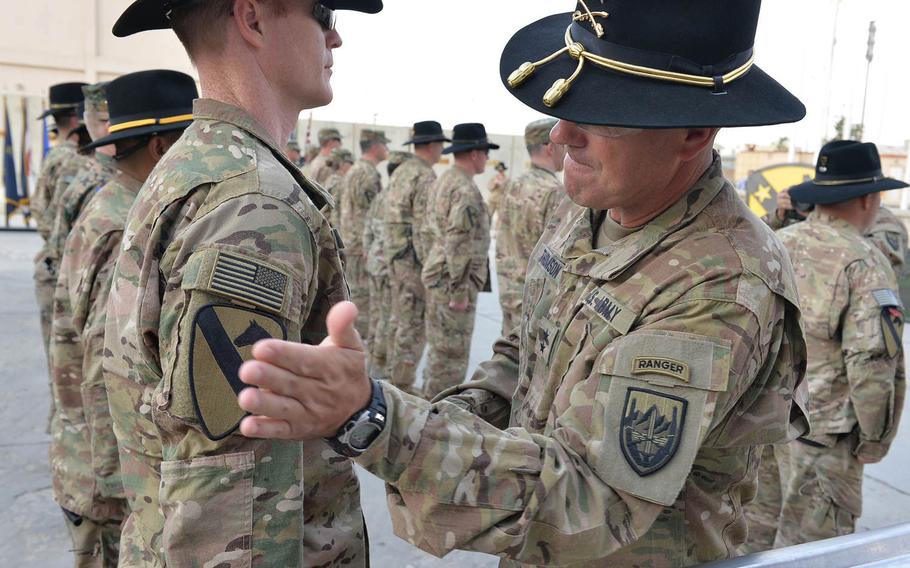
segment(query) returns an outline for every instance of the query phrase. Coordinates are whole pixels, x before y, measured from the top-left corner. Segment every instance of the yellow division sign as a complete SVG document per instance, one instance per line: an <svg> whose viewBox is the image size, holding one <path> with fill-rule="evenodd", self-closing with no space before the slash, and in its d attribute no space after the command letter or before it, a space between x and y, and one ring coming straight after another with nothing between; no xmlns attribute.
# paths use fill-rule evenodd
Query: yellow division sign
<svg viewBox="0 0 910 568"><path fill-rule="evenodd" d="M778 193L803 182L813 179L815 172L814 166L804 164L782 164L765 168L752 172L746 180L746 198L749 208L759 217L766 215L770 211L775 211Z"/></svg>

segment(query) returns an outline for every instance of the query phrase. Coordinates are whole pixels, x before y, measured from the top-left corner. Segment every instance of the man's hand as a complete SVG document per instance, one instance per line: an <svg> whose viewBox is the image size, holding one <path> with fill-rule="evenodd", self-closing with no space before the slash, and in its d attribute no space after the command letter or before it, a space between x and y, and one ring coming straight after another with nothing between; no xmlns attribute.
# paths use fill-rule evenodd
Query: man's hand
<svg viewBox="0 0 910 568"><path fill-rule="evenodd" d="M450 301L448 305L450 309L460 312L466 312L469 306L469 302L470 301L466 300L461 302L454 301Z"/></svg>
<svg viewBox="0 0 910 568"><path fill-rule="evenodd" d="M247 361L240 367L239 376L243 382L260 388L246 388L238 394L239 406L252 414L241 421L240 432L247 437L308 440L332 436L355 413L368 405L371 394L371 385L366 371L364 347L354 324L358 311L355 305L349 302L341 302L332 308L327 317L328 337L318 346L307 345L271 339L258 342L253 347L254 361Z"/></svg>
<svg viewBox="0 0 910 568"><path fill-rule="evenodd" d="M792 201L789 195L789 190L785 189L778 193L777 198L777 205L776 214L779 220L783 220L786 216L786 212L793 209Z"/></svg>

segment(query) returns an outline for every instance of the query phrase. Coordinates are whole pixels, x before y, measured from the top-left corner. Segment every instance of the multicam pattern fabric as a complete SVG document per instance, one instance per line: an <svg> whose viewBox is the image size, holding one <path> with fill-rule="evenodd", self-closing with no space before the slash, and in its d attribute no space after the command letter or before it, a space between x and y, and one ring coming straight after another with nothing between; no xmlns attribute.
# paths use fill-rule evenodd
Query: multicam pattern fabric
<svg viewBox="0 0 910 568"><path fill-rule="evenodd" d="M302 170L304 175L308 178L315 181L320 185L324 184L328 177L332 174L334 170L328 163L329 158L320 153L309 163L305 164Z"/></svg>
<svg viewBox="0 0 910 568"><path fill-rule="evenodd" d="M371 370L374 376L385 378L389 376L388 367L389 347L391 343L390 330L396 326L395 315L392 311L389 264L387 253L387 242L384 219L387 205L387 191L381 191L374 199L368 212L363 235L362 249L366 252L366 270L368 274L370 302L369 327L372 333L368 348Z"/></svg>
<svg viewBox="0 0 910 568"><path fill-rule="evenodd" d="M107 301L113 275L113 267L127 213L142 183L121 173L115 179L104 185L76 223L65 244L55 296L54 317L50 347L50 367L56 411L51 427L50 463L56 501L60 506L89 520L99 527L119 525L125 517L127 507L119 474L119 459L102 372ZM107 548L107 565L116 565L116 555L111 559L110 547L102 546L104 530L92 531L99 550Z"/></svg>
<svg viewBox="0 0 910 568"><path fill-rule="evenodd" d="M899 281L906 271L908 244L908 234L904 223L887 207L880 207L872 226L864 233L865 237L869 238L878 249L886 256L893 268Z"/></svg>
<svg viewBox="0 0 910 568"><path fill-rule="evenodd" d="M391 340L388 365L391 382L401 389L410 390L416 378L416 370L426 343L425 325L426 293L420 275L432 237L427 234L430 224L426 223L427 217L427 199L431 186L436 180L436 175L431 166L417 156L403 162L394 172L385 191L387 201L385 221L386 249L390 262L392 309L396 319L395 329L390 330Z"/></svg>
<svg viewBox="0 0 910 568"><path fill-rule="evenodd" d="M501 555L503 566L684 566L730 556L746 536L741 502L754 492L753 478L761 445L783 441L804 432L807 426L800 399L805 356L793 275L787 256L770 230L749 212L722 176L719 157L692 189L673 206L632 234L593 250L592 212L565 201L554 214L533 256L525 291L525 314L519 334L499 339L492 359L480 365L472 381L431 404L384 385L389 417L385 430L357 461L390 483L389 502L397 535L438 556L458 547ZM619 436L643 434L639 455L654 455L671 441L654 435L649 424L682 437L668 464L644 477L634 473ZM636 422L627 402L632 391L647 391L656 403L647 409L651 418L669 417L671 408L686 408L682 425L671 431L668 422ZM676 361L675 373L687 380L645 371L639 359Z"/></svg>
<svg viewBox="0 0 910 568"><path fill-rule="evenodd" d="M531 254L546 226L547 221L565 195L564 189L555 174L545 169L532 165L529 171L510 182L499 210L499 221L496 234L496 263L500 300L503 316L502 334L507 335L520 324L522 311L521 306L526 270Z"/></svg>
<svg viewBox="0 0 910 568"><path fill-rule="evenodd" d="M193 390L192 370L202 338L192 335L198 314L224 313L222 334L236 328L250 332L228 337L232 357L248 358L252 343L263 331L252 323L271 321L285 329L289 340L317 343L325 337L326 312L335 303L348 297L335 233L319 210L330 198L306 180L282 154L265 129L242 109L204 98L195 102L193 123L152 172L128 217L109 304L105 373L131 513L124 530L121 554L128 566L365 566L366 554L358 484L350 461L336 456L326 444L246 439L236 431L218 440L203 433L193 398L218 396L219 392ZM250 303L218 293L210 278L224 254L269 269L269 287L282 290L281 308L270 309L251 292ZM222 403L236 406L236 396L229 394Z"/></svg>
<svg viewBox="0 0 910 568"><path fill-rule="evenodd" d="M339 228L346 244L346 256L345 275L351 291L351 299L358 307L362 315L358 317L357 326L365 340L369 341L371 337L369 324L370 302L369 273L367 267L369 261L368 252L363 245L363 236L371 205L381 190L381 177L375 165L367 160L361 159L352 166L345 177L340 208L340 221Z"/></svg>
<svg viewBox="0 0 910 568"><path fill-rule="evenodd" d="M808 441L829 448L828 457L800 442L791 442L793 470L784 494L781 526L790 523L799 528L802 515L814 513L805 507L835 505L857 518L861 511L861 466L856 457L881 458L885 456L896 434L905 393L903 354L888 348L890 330L884 318L904 320L897 296L897 282L888 260L849 222L815 210L807 220L777 232L793 261L800 294L808 352L809 411L812 428ZM803 485L817 477L825 479L822 489L831 499L811 500ZM777 543L791 544L816 538L819 532L783 535L779 533ZM847 450L839 449L854 432L858 433Z"/></svg>
<svg viewBox="0 0 910 568"><path fill-rule="evenodd" d="M425 377L424 394L431 398L440 392L465 380L477 293L482 290L489 277L490 216L479 189L464 169L456 165L444 173L432 186L428 198L427 221L433 232L433 240L422 271L422 281L433 304L428 306L427 329L429 347ZM449 306L449 302L467 303L467 312L455 313ZM431 311L437 317L430 323Z"/></svg>
<svg viewBox="0 0 910 568"><path fill-rule="evenodd" d="M340 221L340 207L344 186L344 178L338 171L333 171L327 178L322 187L330 194L333 199L334 204L329 213L329 219L333 227L339 227Z"/></svg>
<svg viewBox="0 0 910 568"><path fill-rule="evenodd" d="M44 158L33 196L30 202L31 211L39 233L45 240L50 233L54 217L48 218L48 208L53 198L60 177L65 174L62 170L63 166L77 155L77 147L75 142L67 140L53 147Z"/></svg>

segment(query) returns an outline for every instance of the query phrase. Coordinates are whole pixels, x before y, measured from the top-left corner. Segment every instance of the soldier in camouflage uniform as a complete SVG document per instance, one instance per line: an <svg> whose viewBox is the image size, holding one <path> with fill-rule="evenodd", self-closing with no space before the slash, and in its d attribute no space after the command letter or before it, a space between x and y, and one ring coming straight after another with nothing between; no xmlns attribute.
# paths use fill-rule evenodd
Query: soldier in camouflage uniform
<svg viewBox="0 0 910 568"><path fill-rule="evenodd" d="M887 453L898 428L905 392L905 381L902 348L903 309L898 294L897 281L886 256L862 236L872 225L880 207L880 191L908 187L905 183L883 177L875 144L850 141L831 141L820 150L815 179L790 189L794 199L817 205L806 221L778 232L795 265L808 347L808 377L811 433L789 444L789 470L775 546L780 547L852 533L862 510L862 480L864 464L879 462Z"/></svg>
<svg viewBox="0 0 910 568"><path fill-rule="evenodd" d="M454 155L454 165L437 179L430 189L427 201L427 223L433 235L421 275L427 294L426 328L428 343L427 363L424 375L423 396L430 400L441 392L464 381L467 370L478 293L486 288L489 278L490 215L473 177L483 173L490 149L499 149L498 145L488 142L484 125L477 123L455 125L452 144L442 152Z"/></svg>
<svg viewBox="0 0 910 568"><path fill-rule="evenodd" d="M243 381L271 390L242 390L240 405L254 414L241 425L247 435L301 439L329 435L332 443L389 483L389 505L397 535L439 556L457 547L501 555L503 566L686 566L731 556L746 536L742 507L751 496L760 448L806 432L803 379L805 354L793 271L782 245L737 196L712 148L719 127L796 121L806 114L802 104L753 65L750 48L759 16L759 1L731 3L641 1L603 13L560 13L523 28L507 45L500 64L516 97L535 110L561 117L550 138L567 147L565 185L569 198L558 207L532 255L523 299L529 308L518 332L497 341L492 359L480 365L472 380L429 403L367 378L351 326L353 307L341 304L329 316L330 342L316 350L269 340L240 374ZM630 64L646 48L653 76L603 69L588 57L601 50L597 31L609 42L623 37ZM666 77L678 57L696 57L710 66L678 83ZM311 401L324 388L332 391L323 405ZM556 52L545 64L529 62Z"/></svg>
<svg viewBox="0 0 910 568"><path fill-rule="evenodd" d="M371 337L370 320L370 279L366 267L369 260L367 252L363 245L364 231L372 203L381 190L381 176L377 168L378 164L388 157L388 140L382 131L364 129L361 133L360 139L361 157L350 169L344 179L339 211L340 221L338 227L346 244L345 253L345 271L346 279L350 287L351 299L361 310L362 316L358 323L358 327L365 340L369 342Z"/></svg>
<svg viewBox="0 0 910 568"><path fill-rule="evenodd" d="M353 155L349 150L340 147L333 150L327 163L332 170L332 172L328 177L322 187L332 196L335 205L330 214L330 221L334 227L338 227L340 222L340 207L342 194L344 186L343 180L355 162Z"/></svg>
<svg viewBox="0 0 910 568"><path fill-rule="evenodd" d="M497 161L494 167L496 173L493 178L489 180L487 189L488 191L487 204L491 217L499 212L500 208L509 185L509 180L505 173L508 169L505 163Z"/></svg>
<svg viewBox="0 0 910 568"><path fill-rule="evenodd" d="M30 207L38 232L44 241L35 258L35 271L34 276L37 302L39 307L43 344L46 352L48 347L54 290L57 277L57 267L47 254L47 243L56 217L58 192L66 188L73 180L85 160L77 151L78 137L76 133L80 126L80 118L77 114L77 109L82 100L82 88L86 83L65 83L52 86L49 94L50 108L38 118L53 116L58 132L58 143L50 151L44 159Z"/></svg>
<svg viewBox="0 0 910 568"><path fill-rule="evenodd" d="M390 282L388 250L384 219L387 214L387 190L381 190L372 203L367 216L363 238L363 248L367 257L366 270L369 276L370 307L369 322L373 340L369 343L369 362L372 376L384 378L389 378L388 365L389 350L397 323L397 316L392 309L392 296ZM387 172L390 178L396 169L405 161L414 158L413 154L395 150L388 155Z"/></svg>
<svg viewBox="0 0 910 568"><path fill-rule="evenodd" d="M441 125L435 121L421 121L413 124L410 139L404 143L413 146L413 156L403 162L391 177L386 194L387 205L385 214L386 248L390 263L392 308L397 324L390 331L389 361L390 381L399 388L411 392L416 376L416 370L426 343L425 323L426 295L421 276L422 268L431 239L424 239L427 215L427 195L436 177L433 167L440 159L444 142L452 142L444 135Z"/></svg>
<svg viewBox="0 0 910 568"><path fill-rule="evenodd" d="M118 128L116 134L99 138L92 146L102 147L115 144L120 151L116 177L91 191L96 194L80 216L65 241L54 303L54 318L50 346L51 373L57 410L52 423L50 457L55 499L63 509L72 539L77 566L117 566L121 527L128 509L119 474L119 459L102 372L106 307L116 256L126 215L145 177L186 125L186 121L159 126L136 137L136 128ZM154 71L126 75L111 82L112 120L113 125L124 122L123 117L152 116L158 107L171 111L179 105L190 107L197 94L191 77L179 73ZM182 77L183 91L177 90L171 74Z"/></svg>
<svg viewBox="0 0 910 568"><path fill-rule="evenodd" d="M520 324L522 317L522 298L525 276L530 255L543 232L547 221L565 194L561 183L554 173L562 171L565 154L564 148L549 141L549 132L556 123L556 119L548 118L534 121L527 125L525 131L525 143L531 158L530 170L510 182L500 207L496 235L496 262L500 301L503 316L502 325L502 335L507 335Z"/></svg>
<svg viewBox="0 0 910 568"><path fill-rule="evenodd" d="M347 298L338 236L320 211L331 199L280 152L301 108L288 100L315 107L331 101L331 88L322 63L341 42L331 10L324 4L287 3L283 12L269 6L233 19L230 2L171 2L167 15L159 2L136 1L121 16L113 30L119 36L170 25L185 46L209 93L234 93L231 104L203 96L194 103L191 116L158 117L151 122L194 120L147 179L127 218L108 305L104 372L130 510L120 546L123 566L175 566L364 567L367 563L366 535L359 503L359 488L351 462L333 454L324 443L275 442L249 439L236 432L243 411L236 405L237 371L258 340L272 336L317 345L325 335L325 315L332 304ZM278 65L295 80L278 84L264 80L259 73ZM333 7L377 12L382 3L336 1ZM295 70L275 58L286 52L293 41ZM256 50L242 38L253 36L263 43Z"/></svg>
<svg viewBox="0 0 910 568"><path fill-rule="evenodd" d="M334 128L325 128L318 131L318 138L320 149L316 157L306 163L303 168L304 175L322 185L332 173L332 169L327 163L333 150L341 147L342 136L338 130Z"/></svg>
<svg viewBox="0 0 910 568"><path fill-rule="evenodd" d="M891 265L899 282L905 274L907 266L908 234L905 224L886 206L881 206L873 222L872 226L865 231L864 236L872 241L877 248L884 253Z"/></svg>

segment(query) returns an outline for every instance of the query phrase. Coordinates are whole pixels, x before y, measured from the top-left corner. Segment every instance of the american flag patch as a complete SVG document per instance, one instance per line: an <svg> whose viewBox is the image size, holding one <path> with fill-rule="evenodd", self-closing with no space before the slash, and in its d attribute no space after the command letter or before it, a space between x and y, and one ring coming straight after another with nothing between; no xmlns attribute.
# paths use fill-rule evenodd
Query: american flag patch
<svg viewBox="0 0 910 568"><path fill-rule="evenodd" d="M219 254L213 270L209 288L214 292L281 313L284 305L288 276L282 272L246 258L222 252Z"/></svg>

